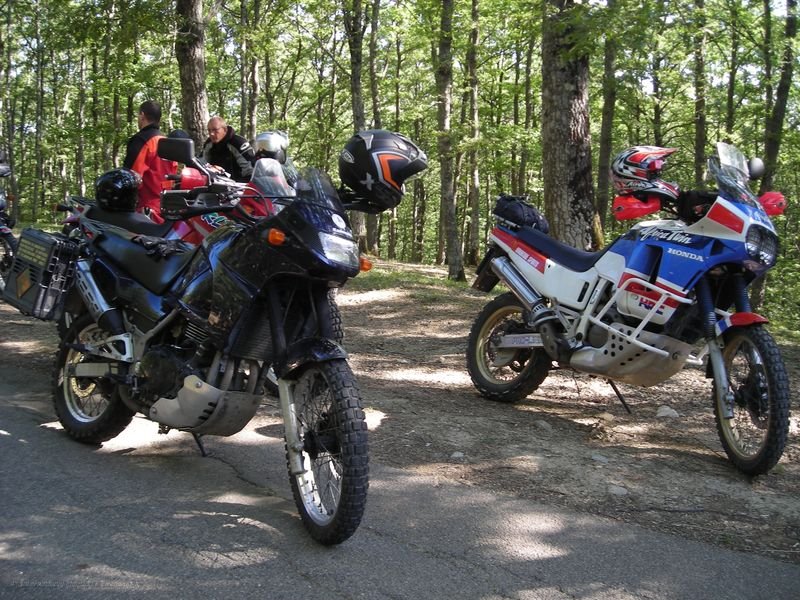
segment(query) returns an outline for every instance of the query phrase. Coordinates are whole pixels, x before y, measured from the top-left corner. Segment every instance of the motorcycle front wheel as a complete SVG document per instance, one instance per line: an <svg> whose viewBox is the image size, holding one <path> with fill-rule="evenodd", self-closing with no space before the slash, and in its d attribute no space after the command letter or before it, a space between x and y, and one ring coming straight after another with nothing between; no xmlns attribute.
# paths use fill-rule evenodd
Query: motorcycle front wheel
<svg viewBox="0 0 800 600"><path fill-rule="evenodd" d="M467 347L467 369L475 387L486 398L497 401L510 403L520 401L540 386L546 378L551 367L552 361L543 348L498 348L497 344L502 335L514 333L531 333L524 320L524 309L518 300L511 292L500 295L485 306L474 322L469 335Z"/></svg>
<svg viewBox="0 0 800 600"><path fill-rule="evenodd" d="M75 440L89 444L99 444L116 436L123 431L131 421L135 413L124 404L117 389L118 384L106 376L75 376L76 368L83 363L95 363L102 367L104 359L82 352L79 348L85 345L100 345L107 335L87 314L72 323L61 340L54 373L54 408L59 420L67 434Z"/></svg>
<svg viewBox="0 0 800 600"><path fill-rule="evenodd" d="M716 425L722 445L728 457L739 470L748 475L764 474L776 465L782 454L787 440L789 421L789 385L785 366L778 347L771 335L760 324L747 327L729 329L724 338L723 359L733 400L733 418L726 419L724 401L719 399L714 389L714 401Z"/></svg>
<svg viewBox="0 0 800 600"><path fill-rule="evenodd" d="M2 235L0 238L0 292L4 290L6 282L10 273L16 248L16 239L11 235Z"/></svg>
<svg viewBox="0 0 800 600"><path fill-rule="evenodd" d="M368 485L368 449L366 421L354 375L345 360L334 360L312 364L298 379L294 391L296 426L302 449L303 473L293 474L289 464L289 472L293 496L304 525L313 539L325 545L339 544L353 535L359 525L365 508Z"/></svg>

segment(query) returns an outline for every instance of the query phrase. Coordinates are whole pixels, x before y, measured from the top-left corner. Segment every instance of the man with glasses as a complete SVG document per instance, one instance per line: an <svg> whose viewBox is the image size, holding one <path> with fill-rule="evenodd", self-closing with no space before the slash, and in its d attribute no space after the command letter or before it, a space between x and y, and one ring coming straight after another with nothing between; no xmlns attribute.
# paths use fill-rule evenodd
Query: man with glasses
<svg viewBox="0 0 800 600"><path fill-rule="evenodd" d="M202 157L208 164L217 166L229 173L234 180L247 183L251 177L256 159L254 151L250 144L241 136L237 135L231 126L227 125L222 117L216 116L210 119L208 123L208 132L209 136L204 143L202 150Z"/></svg>

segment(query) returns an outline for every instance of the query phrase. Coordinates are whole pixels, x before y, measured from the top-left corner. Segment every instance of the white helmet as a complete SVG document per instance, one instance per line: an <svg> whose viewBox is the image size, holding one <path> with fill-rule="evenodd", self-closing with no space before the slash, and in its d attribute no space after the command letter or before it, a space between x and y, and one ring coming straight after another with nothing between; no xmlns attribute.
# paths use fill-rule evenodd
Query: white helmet
<svg viewBox="0 0 800 600"><path fill-rule="evenodd" d="M269 131L261 133L254 139L253 147L257 158L273 158L284 164L287 158L286 151L288 147L289 141L288 135L284 132L275 130L277 131Z"/></svg>

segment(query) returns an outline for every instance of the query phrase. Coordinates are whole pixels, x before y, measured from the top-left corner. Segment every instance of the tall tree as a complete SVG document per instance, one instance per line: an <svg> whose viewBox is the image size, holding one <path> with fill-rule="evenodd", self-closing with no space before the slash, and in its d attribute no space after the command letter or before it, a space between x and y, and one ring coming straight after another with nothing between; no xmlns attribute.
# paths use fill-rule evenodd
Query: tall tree
<svg viewBox="0 0 800 600"><path fill-rule="evenodd" d="M693 48L694 60L694 113L695 139L694 143L695 187L701 187L704 180L707 136L706 109L706 69L705 64L706 42L706 27L705 0L695 0Z"/></svg>
<svg viewBox="0 0 800 600"><path fill-rule="evenodd" d="M597 210L601 224L604 228L609 207L609 172L613 141L613 130L617 91L616 66L617 42L614 27L606 28L605 34L602 91L602 111L600 136L598 153ZM607 9L612 17L615 7L615 0L608 0Z"/></svg>
<svg viewBox="0 0 800 600"><path fill-rule="evenodd" d="M479 257L480 227L480 177L478 159L478 142L480 134L478 62L477 58L479 43L479 0L471 0L471 25L467 55L467 74L469 90L469 122L471 141L468 156L469 179L468 188L468 203L470 216L465 261L469 265L477 265Z"/></svg>
<svg viewBox="0 0 800 600"><path fill-rule="evenodd" d="M445 252L449 279L463 281L465 277L456 216L456 202L454 184L454 159L451 126L453 71L453 62L452 49L453 35L452 26L454 7L454 0L441 0L441 11L438 50L435 54L435 74L437 97L438 148L439 154L441 191L441 213L445 242Z"/></svg>
<svg viewBox="0 0 800 600"><path fill-rule="evenodd" d="M366 129L366 122L362 83L363 55L363 43L365 31L365 19L364 10L361 0L343 0L344 25L350 56L350 96L354 130L361 131ZM357 238L359 247L363 251L369 251L367 240L366 220L364 214L359 212L352 212L351 217L351 223L353 231Z"/></svg>
<svg viewBox="0 0 800 600"><path fill-rule="evenodd" d="M380 6L381 0L372 0L371 7L368 62L369 66L369 86L371 98L372 114L372 123L374 128L382 129L381 106L381 98L379 82L379 75L377 71ZM366 247L371 254L379 255L380 232L378 215L369 214L365 216L366 234ZM396 206L389 215L389 228L392 229L396 220ZM394 241L394 232L390 230L390 236Z"/></svg>
<svg viewBox="0 0 800 600"><path fill-rule="evenodd" d="M580 249L596 248L602 245L602 236L594 203L592 180L591 139L589 124L589 56L574 43L589 32L579 30L585 23L585 18L573 0L545 0L542 47L542 138L543 154L546 158L543 164L545 208L555 237Z"/></svg>
<svg viewBox="0 0 800 600"><path fill-rule="evenodd" d="M203 0L176 0L177 31L175 41L175 52L179 68L181 88L181 110L183 118L183 127L199 146L206 137L205 128L209 118L207 96L205 82L205 30L206 24L203 14Z"/></svg>
<svg viewBox="0 0 800 600"><path fill-rule="evenodd" d="M768 116L765 129L765 159L766 172L761 182L761 193L768 190L772 189L782 140L783 128L792 80L794 61L794 45L797 34L797 0L786 0L786 18L784 34L782 59L780 66L780 76L772 110Z"/></svg>

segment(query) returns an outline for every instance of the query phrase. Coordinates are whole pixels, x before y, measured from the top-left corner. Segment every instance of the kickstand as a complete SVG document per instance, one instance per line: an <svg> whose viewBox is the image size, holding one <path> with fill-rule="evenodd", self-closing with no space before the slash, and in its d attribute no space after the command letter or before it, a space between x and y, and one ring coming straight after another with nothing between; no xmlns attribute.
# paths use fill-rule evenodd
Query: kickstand
<svg viewBox="0 0 800 600"><path fill-rule="evenodd" d="M196 434L198 433L192 433L192 435L196 443L199 448L202 457L207 457L208 455L206 451L201 438L203 436Z"/></svg>
<svg viewBox="0 0 800 600"><path fill-rule="evenodd" d="M632 414L632 412L621 393L616 385L612 380L608 379L607 381L610 385L616 394L618 398L628 413L628 414Z"/></svg>

